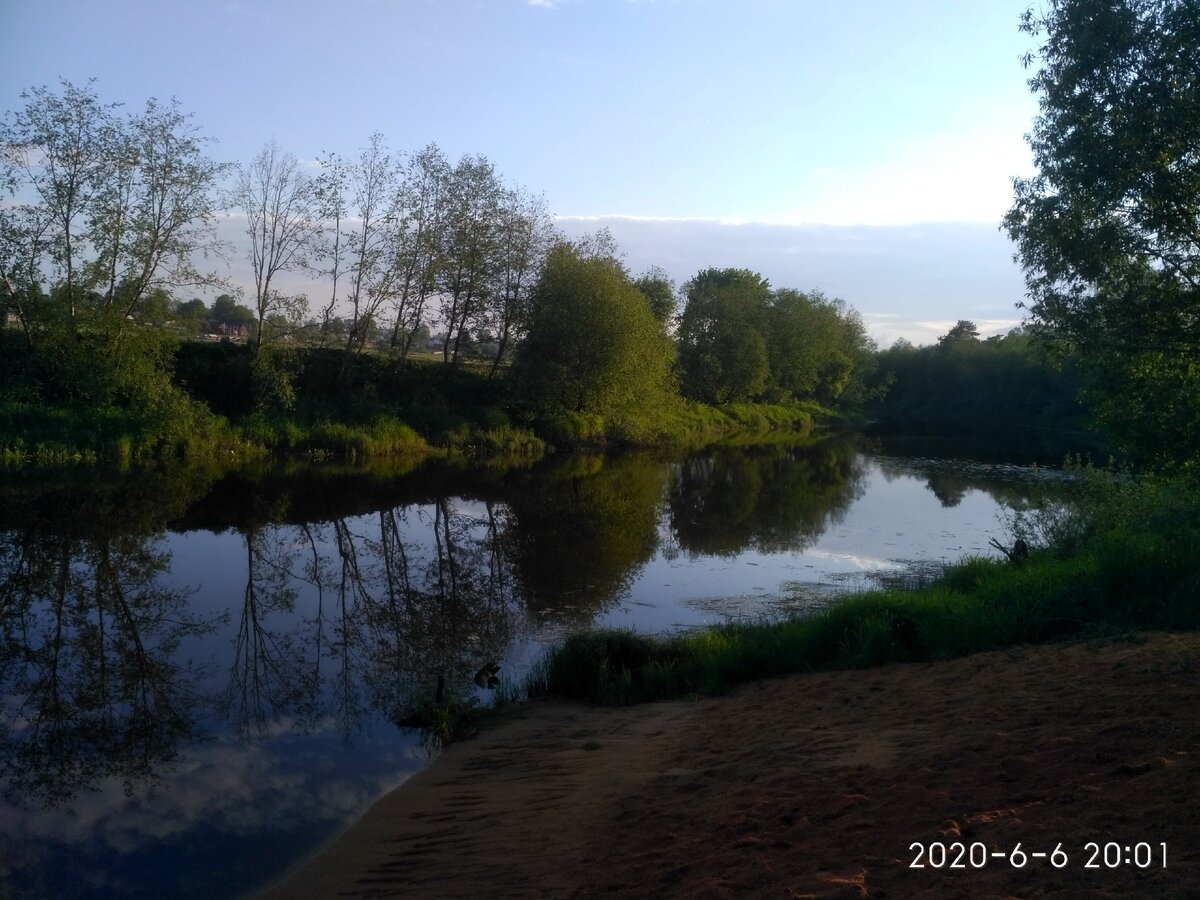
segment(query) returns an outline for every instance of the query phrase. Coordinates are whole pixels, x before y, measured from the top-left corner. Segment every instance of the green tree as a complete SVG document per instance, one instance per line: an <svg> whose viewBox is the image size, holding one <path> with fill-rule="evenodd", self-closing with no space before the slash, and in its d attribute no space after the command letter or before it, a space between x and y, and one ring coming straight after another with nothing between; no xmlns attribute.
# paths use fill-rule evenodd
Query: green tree
<svg viewBox="0 0 1200 900"><path fill-rule="evenodd" d="M710 269L702 271L684 285L686 304L680 320L678 340L682 390L689 398L709 403L738 402L757 398L769 384L770 372L767 344L763 332L771 294L769 283L760 275L745 269Z"/></svg>
<svg viewBox="0 0 1200 900"><path fill-rule="evenodd" d="M561 244L552 250L531 295L528 335L517 352L513 374L519 397L530 407L547 414L571 413L600 416L612 425L631 432L648 427L675 402L672 379L673 349L641 294L617 263L606 257L585 258L570 244Z"/></svg>
<svg viewBox="0 0 1200 900"><path fill-rule="evenodd" d="M1195 0L1049 0L1041 12L1027 12L1021 28L1044 43L1026 62L1040 64L1029 85L1040 98L1040 111L1029 138L1039 174L1015 181L1015 201L1003 224L1017 244L1028 286L1030 316L1040 332L1067 348L1075 347L1089 372L1101 416L1124 436L1128 447L1162 463L1200 456L1200 402L1195 389L1200 370L1200 315L1200 153L1200 17Z"/></svg>
<svg viewBox="0 0 1200 900"><path fill-rule="evenodd" d="M181 285L218 284L216 275L199 272L192 259L215 246L216 185L226 169L203 155L206 140L176 102L161 103L151 98L139 114L121 115L117 104L103 104L90 82L82 88L64 80L59 93L42 86L23 92L24 108L9 113L0 124L0 182L13 202L0 204L0 291L21 319L31 345L41 336L55 341L57 331L103 333L114 345L141 314L140 308L153 293ZM61 303L34 308L26 302L31 285L47 277L59 290L52 293Z"/></svg>
<svg viewBox="0 0 1200 900"><path fill-rule="evenodd" d="M201 298L194 298L190 300L177 303L174 313L177 327L185 333L194 336L199 333L203 323L209 319L209 308Z"/></svg>
<svg viewBox="0 0 1200 900"><path fill-rule="evenodd" d="M500 265L500 214L502 187L492 164L483 156L464 156L448 174L443 197L445 206L439 264L440 312L448 334L442 357L445 362L457 364L465 339L481 314L487 308L497 281L497 271Z"/></svg>
<svg viewBox="0 0 1200 900"><path fill-rule="evenodd" d="M116 104L103 104L90 82L82 88L64 81L58 93L42 86L23 93L24 108L8 113L0 124L0 187L10 195L0 205L0 298L20 317L33 361L36 385L27 393L46 404L117 413L135 443L134 452L188 443L206 421L202 411L170 383L174 343L162 330L139 327L165 317L168 290L181 285L211 286L220 280L195 268L194 259L215 246L216 187L225 169L204 156L205 139L177 103L148 100L141 112L124 115ZM49 295L41 294L41 281L49 281Z"/></svg>
<svg viewBox="0 0 1200 900"><path fill-rule="evenodd" d="M450 166L437 144L432 144L410 156L404 166L400 186L400 212L396 230L396 257L398 269L398 284L392 299L392 321L390 345L405 360L413 346L420 346L415 336L425 325L425 310L428 299L435 293L442 228L444 223L444 194Z"/></svg>
<svg viewBox="0 0 1200 900"><path fill-rule="evenodd" d="M235 326L240 325L252 326L256 324L257 320L254 312L237 302L236 298L228 294L221 294L214 301L210 313L211 319L218 323Z"/></svg>
<svg viewBox="0 0 1200 900"><path fill-rule="evenodd" d="M519 189L510 189L503 192L499 212L500 237L498 251L498 265L495 270L496 283L489 293L491 301L483 318L487 325L494 328L497 351L488 376L493 377L503 362L507 362L512 344L523 336L529 312L529 295L540 267L554 239L553 225L543 197L531 195Z"/></svg>
<svg viewBox="0 0 1200 900"><path fill-rule="evenodd" d="M662 268L655 266L643 273L634 283L637 288L645 296L656 319L666 327L675 316L677 304L674 283Z"/></svg>
<svg viewBox="0 0 1200 900"><path fill-rule="evenodd" d="M805 293L787 288L774 291L767 313L767 326L765 330L775 399L817 399L829 403L839 399L849 385L857 363L858 340L844 321L844 310L838 301L830 301L818 292Z"/></svg>
<svg viewBox="0 0 1200 900"><path fill-rule="evenodd" d="M979 341L979 329L972 320L958 320L958 322L943 335L938 338L939 345L946 346L965 341Z"/></svg>

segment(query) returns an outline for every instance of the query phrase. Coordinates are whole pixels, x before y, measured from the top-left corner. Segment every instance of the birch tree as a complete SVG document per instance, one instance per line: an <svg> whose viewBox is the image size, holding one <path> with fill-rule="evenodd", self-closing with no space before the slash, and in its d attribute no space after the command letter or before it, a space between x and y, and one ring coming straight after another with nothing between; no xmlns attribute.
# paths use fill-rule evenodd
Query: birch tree
<svg viewBox="0 0 1200 900"><path fill-rule="evenodd" d="M405 166L401 183L395 248L396 256L397 278L392 307L393 321L389 345L393 351L398 351L402 360L407 358L415 335L423 324L427 302L435 291L443 224L445 220L443 200L450 167L437 144L430 144L410 158Z"/></svg>
<svg viewBox="0 0 1200 900"><path fill-rule="evenodd" d="M528 319L530 291L555 237L554 228L543 197L531 195L518 188L504 191L498 210L498 232L496 282L492 289L488 323L496 334L498 347L489 375L493 377L510 350L513 342L523 336Z"/></svg>
<svg viewBox="0 0 1200 900"><path fill-rule="evenodd" d="M43 86L23 92L25 107L8 115L0 126L0 181L12 200L0 206L0 291L20 318L30 342L56 322L77 333L82 317L95 325L103 319L103 332L117 340L144 299L153 292L183 285L200 286L218 283L217 275L199 273L192 257L219 248L215 236L216 184L226 168L204 155L205 139L176 101L149 100L140 116L121 115L118 105L102 103L91 83L80 88L64 80L59 94ZM34 303L43 279L49 279L62 306Z"/></svg>
<svg viewBox="0 0 1200 900"><path fill-rule="evenodd" d="M255 351L261 350L267 318L281 315L290 320L302 315L308 301L302 296L286 296L274 286L281 273L307 268L319 233L317 198L312 180L305 174L295 156L282 151L273 140L268 142L252 162L241 170L234 194L234 203L246 216L246 232L250 244L249 255L255 286L255 310L257 323Z"/></svg>
<svg viewBox="0 0 1200 900"><path fill-rule="evenodd" d="M464 156L451 172L447 183L445 201L446 219L443 231L442 254L438 283L441 302L441 316L447 332L447 340L443 353L444 361L457 364L462 350L463 338L487 301L494 286L497 247L499 242L498 213L501 191L492 164L483 156Z"/></svg>
<svg viewBox="0 0 1200 900"><path fill-rule="evenodd" d="M349 257L349 289L346 297L350 315L346 347L348 368L350 354L363 349L382 306L392 295L397 278L395 243L399 195L399 169L392 155L386 147L382 134L375 132L349 172L355 215L351 229L346 234Z"/></svg>

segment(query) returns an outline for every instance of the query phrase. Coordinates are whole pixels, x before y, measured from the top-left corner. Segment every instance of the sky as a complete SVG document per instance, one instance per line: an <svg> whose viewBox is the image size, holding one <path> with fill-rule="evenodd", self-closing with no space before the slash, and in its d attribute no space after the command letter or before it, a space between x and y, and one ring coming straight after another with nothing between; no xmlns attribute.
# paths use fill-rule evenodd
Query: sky
<svg viewBox="0 0 1200 900"><path fill-rule="evenodd" d="M269 138L304 160L329 151L353 155L376 129L398 150L415 150L434 140L451 156L481 152L508 181L542 193L568 235L609 227L633 271L660 264L680 283L707 266L752 267L777 286L820 290L857 308L881 345L900 337L927 343L960 318L974 319L988 335L1018 324L1025 287L1010 244L997 226L1012 197L1011 178L1033 172L1025 136L1037 110L1020 57L1036 47L1017 27L1027 0L590 0L212 0L0 0L0 111L18 108L23 88L94 78L101 98L140 107L148 97L176 97L215 142L209 152L222 161L247 162Z"/></svg>

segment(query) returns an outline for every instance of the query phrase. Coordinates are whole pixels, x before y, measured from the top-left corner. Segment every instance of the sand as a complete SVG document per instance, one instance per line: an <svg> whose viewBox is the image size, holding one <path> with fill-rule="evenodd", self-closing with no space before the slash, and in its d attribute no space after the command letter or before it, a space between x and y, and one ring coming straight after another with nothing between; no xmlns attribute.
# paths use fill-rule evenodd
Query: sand
<svg viewBox="0 0 1200 900"><path fill-rule="evenodd" d="M378 803L335 843L265 895L271 898L397 897L496 898L575 897L817 898L906 897L1200 897L1200 635L1159 634L1136 639L1014 649L947 662L888 666L864 671L800 675L743 686L728 695L613 710L553 702L529 703L518 716L446 750L431 766ZM915 842L987 846L985 867L948 868L913 868ZM1022 869L990 853L1011 852L1019 844L1024 852L1052 853L1060 843L1068 863L1057 869L1048 858L1030 858ZM1089 868L1089 842L1119 845L1120 866ZM1123 861L1140 841L1153 850L1150 868Z"/></svg>

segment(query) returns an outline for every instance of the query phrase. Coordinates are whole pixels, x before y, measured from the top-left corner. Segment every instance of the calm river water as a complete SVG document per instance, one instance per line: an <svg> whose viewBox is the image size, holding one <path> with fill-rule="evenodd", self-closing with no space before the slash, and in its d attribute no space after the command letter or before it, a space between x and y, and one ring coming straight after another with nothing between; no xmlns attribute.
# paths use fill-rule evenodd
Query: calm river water
<svg viewBox="0 0 1200 900"><path fill-rule="evenodd" d="M376 800L427 763L419 735L394 723L433 694L439 677L460 693L487 698L471 677L485 661L499 661L502 679L518 680L547 645L568 630L613 625L653 632L805 610L844 590L929 571L968 554L989 554L988 537L1005 537L1001 506L1056 487L1054 470L895 450L849 439L705 449L688 455L567 456L519 469L453 466L337 468L277 467L220 477L203 472L118 474L25 472L0 475L0 765L0 897L228 897L253 892L326 842Z"/></svg>

